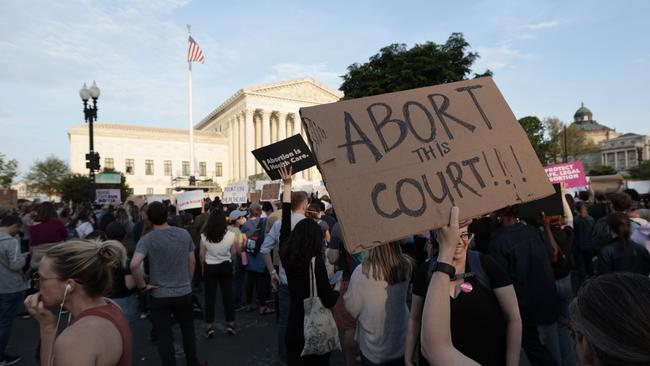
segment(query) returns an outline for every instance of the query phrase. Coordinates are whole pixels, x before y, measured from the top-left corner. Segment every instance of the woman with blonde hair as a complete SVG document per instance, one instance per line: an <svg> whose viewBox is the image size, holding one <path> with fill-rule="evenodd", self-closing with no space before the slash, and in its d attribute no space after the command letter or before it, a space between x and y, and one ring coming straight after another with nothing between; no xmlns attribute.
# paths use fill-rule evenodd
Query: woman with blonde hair
<svg viewBox="0 0 650 366"><path fill-rule="evenodd" d="M132 337L128 322L120 308L104 296L111 287L113 265L126 265L126 253L124 247L118 241L96 241L74 240L53 246L47 251L33 277L33 284L40 291L26 298L25 305L31 316L39 322L41 339L40 360L42 365L76 365L127 366L132 364ZM69 311L73 320L66 329L57 337L57 331L61 317L61 310L57 318L48 308L58 305Z"/></svg>
<svg viewBox="0 0 650 366"><path fill-rule="evenodd" d="M400 241L393 241L370 249L368 256L361 265L356 268L351 276L348 289L344 296L345 306L349 313L358 320L356 337L361 351L362 365L402 365L403 361L409 312L406 301L411 276L412 266L410 259L402 253Z"/></svg>

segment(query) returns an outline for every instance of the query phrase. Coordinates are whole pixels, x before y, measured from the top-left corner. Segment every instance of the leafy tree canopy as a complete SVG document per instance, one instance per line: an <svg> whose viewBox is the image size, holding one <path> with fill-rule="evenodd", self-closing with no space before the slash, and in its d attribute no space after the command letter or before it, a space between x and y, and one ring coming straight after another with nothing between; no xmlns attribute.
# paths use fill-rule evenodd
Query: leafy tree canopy
<svg viewBox="0 0 650 366"><path fill-rule="evenodd" d="M14 178L18 175L18 164L17 160L13 159L9 160L5 160L5 155L0 152L0 188L10 188Z"/></svg>
<svg viewBox="0 0 650 366"><path fill-rule="evenodd" d="M350 99L452 82L466 80L471 71L471 67L478 57L478 53L468 52L469 44L464 38L462 33L452 33L446 42L440 45L429 41L423 44L417 44L409 50L405 44L392 44L381 49L379 53L371 57L367 63L361 64L356 63L349 66L346 74L342 76L344 81L339 89L345 93L344 99ZM487 69L483 74L474 76L488 76L493 74Z"/></svg>
<svg viewBox="0 0 650 366"><path fill-rule="evenodd" d="M617 173L616 169L610 166L597 165L590 169L588 173L589 176L612 175Z"/></svg>
<svg viewBox="0 0 650 366"><path fill-rule="evenodd" d="M43 160L37 160L30 169L25 178L28 186L35 191L46 194L50 197L59 193L60 183L69 173L69 169L66 162L54 156L50 156Z"/></svg>
<svg viewBox="0 0 650 366"><path fill-rule="evenodd" d="M527 134L528 138L542 165L548 165L548 158L549 142L545 135L546 127L539 118L535 116L527 116L517 120Z"/></svg>

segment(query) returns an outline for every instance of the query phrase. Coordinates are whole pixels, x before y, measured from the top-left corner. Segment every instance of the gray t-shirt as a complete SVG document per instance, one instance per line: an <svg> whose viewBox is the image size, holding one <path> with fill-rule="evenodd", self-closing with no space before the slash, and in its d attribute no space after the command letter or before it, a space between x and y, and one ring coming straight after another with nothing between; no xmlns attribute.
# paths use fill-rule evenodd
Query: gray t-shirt
<svg viewBox="0 0 650 366"><path fill-rule="evenodd" d="M135 252L144 254L149 259L149 282L161 287L152 290L151 295L155 298L184 296L191 293L191 285L189 275L189 253L193 253L195 247L192 239L189 233L184 229L172 226L162 229L155 229L140 239L136 247Z"/></svg>

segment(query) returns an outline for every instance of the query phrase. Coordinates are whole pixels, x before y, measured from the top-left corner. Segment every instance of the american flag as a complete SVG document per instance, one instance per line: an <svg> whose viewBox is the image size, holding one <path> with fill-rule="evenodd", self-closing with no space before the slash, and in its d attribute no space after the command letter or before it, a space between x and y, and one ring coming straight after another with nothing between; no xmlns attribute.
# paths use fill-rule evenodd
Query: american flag
<svg viewBox="0 0 650 366"><path fill-rule="evenodd" d="M203 64L205 59L199 46L190 35L189 37L188 63L189 62L199 62Z"/></svg>

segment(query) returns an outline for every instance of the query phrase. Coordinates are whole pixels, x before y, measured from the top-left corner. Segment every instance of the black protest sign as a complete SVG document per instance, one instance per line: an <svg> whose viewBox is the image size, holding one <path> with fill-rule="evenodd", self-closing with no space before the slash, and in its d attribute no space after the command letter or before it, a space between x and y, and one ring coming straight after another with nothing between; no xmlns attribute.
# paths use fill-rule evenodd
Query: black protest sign
<svg viewBox="0 0 650 366"><path fill-rule="evenodd" d="M553 183L555 191L553 195L540 199L522 204L518 206L516 213L519 218L525 219L538 218L543 211L546 216L563 215L564 211L563 208L561 188L559 183Z"/></svg>
<svg viewBox="0 0 650 366"><path fill-rule="evenodd" d="M291 166L293 174L307 169L315 165L316 163L312 153L306 144L301 135L297 134L288 138L252 151L253 155L261 165L269 177L273 180L281 179L279 169L286 166Z"/></svg>
<svg viewBox="0 0 650 366"><path fill-rule="evenodd" d="M302 108L300 113L327 189L335 207L347 248L352 254L386 242L448 224L450 207L459 206L461 219L476 217L504 207L545 197L553 193L553 189L526 135L491 78L479 78L464 81Z"/></svg>

